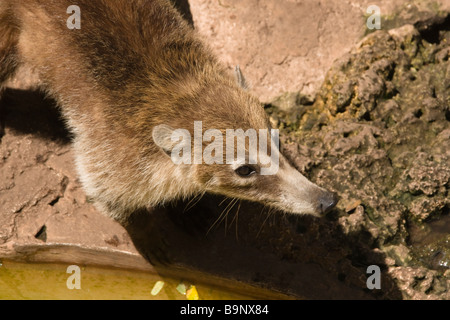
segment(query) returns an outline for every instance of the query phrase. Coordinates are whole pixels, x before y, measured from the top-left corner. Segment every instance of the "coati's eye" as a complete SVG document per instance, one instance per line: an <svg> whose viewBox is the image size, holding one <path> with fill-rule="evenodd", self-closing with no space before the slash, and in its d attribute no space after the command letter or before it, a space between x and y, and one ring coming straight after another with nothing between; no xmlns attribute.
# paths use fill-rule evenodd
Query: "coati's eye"
<svg viewBox="0 0 450 320"><path fill-rule="evenodd" d="M256 171L252 166L247 165L243 165L235 170L235 171L239 176L244 177L248 177L257 172Z"/></svg>

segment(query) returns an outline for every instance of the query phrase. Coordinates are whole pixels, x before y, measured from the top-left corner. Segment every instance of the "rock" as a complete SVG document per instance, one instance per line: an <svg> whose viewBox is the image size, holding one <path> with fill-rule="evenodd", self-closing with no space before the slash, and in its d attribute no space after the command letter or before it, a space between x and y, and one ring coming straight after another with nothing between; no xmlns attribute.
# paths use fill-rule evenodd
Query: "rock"
<svg viewBox="0 0 450 320"><path fill-rule="evenodd" d="M402 267L394 267L389 269L389 272L394 275L398 282L401 290L405 299L422 300L438 300L436 299L447 300L450 298L450 292L448 289L448 284L442 277L438 280L436 271L429 271L424 268Z"/></svg>
<svg viewBox="0 0 450 320"><path fill-rule="evenodd" d="M446 299L445 289L450 278L441 276L449 256L449 243L445 235L450 233L450 226L444 225L444 234L425 245L422 240L411 244L410 239L412 224L424 224L433 219L444 219L450 206L448 195L450 184L450 150L448 105L450 94L450 61L444 58L450 45L446 40L450 33L441 23L446 14L439 13L439 17L435 19L428 15L424 24L414 21L397 29L376 31L363 39L351 51L336 62L329 72L313 105L307 109L299 120L297 133L281 129L287 140L305 145L302 161L316 164L305 168L305 174L315 182L340 194L342 201L338 204L339 216L337 220L343 231L357 243L368 242L385 254L385 264L399 267L389 274L401 283L400 289L406 298ZM360 208L351 199L357 199L365 206ZM412 286L417 279L421 279L419 286ZM431 37L430 30L434 30L436 38ZM412 276L406 276L406 270L413 272ZM278 120L281 125L284 121L281 116Z"/></svg>
<svg viewBox="0 0 450 320"><path fill-rule="evenodd" d="M393 245L391 246L387 246L382 249L386 252L389 253L389 257L393 258L397 266L405 266L409 264L411 262L412 258L410 254L410 250L404 245Z"/></svg>
<svg viewBox="0 0 450 320"><path fill-rule="evenodd" d="M273 101L272 100L271 105L283 112L290 113L291 113L297 110L294 110L300 106L296 103L299 99L299 93L286 93L278 97Z"/></svg>

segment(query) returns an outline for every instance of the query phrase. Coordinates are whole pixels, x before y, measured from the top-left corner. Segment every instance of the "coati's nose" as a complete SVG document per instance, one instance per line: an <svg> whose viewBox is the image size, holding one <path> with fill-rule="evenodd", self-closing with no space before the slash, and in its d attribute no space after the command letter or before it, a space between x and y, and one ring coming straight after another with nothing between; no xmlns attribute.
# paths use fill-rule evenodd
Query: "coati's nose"
<svg viewBox="0 0 450 320"><path fill-rule="evenodd" d="M327 213L332 209L333 209L338 202L339 199L336 193L327 191L322 193L318 200L319 204L319 210L322 214L326 214Z"/></svg>

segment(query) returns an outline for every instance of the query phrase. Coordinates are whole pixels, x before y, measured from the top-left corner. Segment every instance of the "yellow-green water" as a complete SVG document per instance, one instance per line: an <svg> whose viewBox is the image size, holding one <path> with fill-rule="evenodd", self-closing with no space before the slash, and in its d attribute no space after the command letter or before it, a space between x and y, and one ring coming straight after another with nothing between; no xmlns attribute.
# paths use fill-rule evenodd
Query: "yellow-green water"
<svg viewBox="0 0 450 320"><path fill-rule="evenodd" d="M183 282L183 279L170 278L151 273L144 272L80 266L80 281L81 289L68 289L67 282L72 275L66 271L69 265L51 264L34 264L3 261L0 267L0 299L65 299L69 300L76 299L144 299L151 300L156 299L187 300L186 295L181 293L178 286L182 283L187 287L195 285L200 299L252 299L249 295L231 292L222 288L187 282ZM151 293L157 281L164 281L164 286L155 296Z"/></svg>

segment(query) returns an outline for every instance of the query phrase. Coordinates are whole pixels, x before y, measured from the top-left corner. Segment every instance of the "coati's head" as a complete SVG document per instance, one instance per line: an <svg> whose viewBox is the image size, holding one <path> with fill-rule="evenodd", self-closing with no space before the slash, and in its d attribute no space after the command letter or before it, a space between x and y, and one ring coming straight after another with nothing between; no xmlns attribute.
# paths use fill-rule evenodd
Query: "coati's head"
<svg viewBox="0 0 450 320"><path fill-rule="evenodd" d="M183 123L171 121L171 125L161 124L154 127L152 135L154 143L167 155L165 160L180 168L179 172L189 171L182 183L194 184L198 193L207 192L245 200L255 201L287 212L322 216L334 207L338 201L336 194L328 191L311 182L292 166L279 150L278 131L270 129L268 118L259 101L242 89L229 84L221 86L221 90L212 90L208 93L203 92L201 101L195 103L204 107L208 100L214 102L210 110L192 111L188 125L185 121L190 117L184 117ZM243 88L245 84L239 69L236 70L239 82Z"/></svg>

